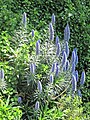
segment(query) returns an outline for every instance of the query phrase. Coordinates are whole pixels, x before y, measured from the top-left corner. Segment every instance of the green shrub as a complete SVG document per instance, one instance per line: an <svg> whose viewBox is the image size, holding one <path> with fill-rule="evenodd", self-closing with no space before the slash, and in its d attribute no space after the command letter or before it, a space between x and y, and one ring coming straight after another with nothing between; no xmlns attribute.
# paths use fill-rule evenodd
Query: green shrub
<svg viewBox="0 0 90 120"><path fill-rule="evenodd" d="M0 120L20 120L21 119L22 113L18 106L14 106L12 101L12 103L9 103L11 98L10 97L9 95L6 101L1 97L0 98Z"/></svg>

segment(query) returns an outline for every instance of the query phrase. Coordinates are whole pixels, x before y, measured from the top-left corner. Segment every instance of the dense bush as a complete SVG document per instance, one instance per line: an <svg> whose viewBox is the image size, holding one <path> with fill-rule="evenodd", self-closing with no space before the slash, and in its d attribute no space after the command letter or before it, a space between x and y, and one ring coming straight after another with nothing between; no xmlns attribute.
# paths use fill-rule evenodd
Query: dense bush
<svg viewBox="0 0 90 120"><path fill-rule="evenodd" d="M88 103L81 103L86 107L84 110L85 113L87 109L87 114L89 114L89 107L88 109L89 103L89 99L90 93L88 87L89 89L90 76L89 78L90 69L89 61L90 53L89 46L90 48L89 25L89 1L79 0L75 1L71 0L65 1L67 0L61 1L55 1L47 0L49 1L41 0L37 0L37 2L33 0L31 1L26 0L20 1L13 1L3 0L5 1L1 1L0 15L1 19L0 23L1 25L0 32L1 30L0 37L0 69L4 68L5 74L5 78L8 85L8 87L13 87L17 92L17 89L19 93L18 97L19 95L23 100L25 104L24 107L24 112L27 111L26 116L30 108L28 111L27 107L25 108L26 103L30 101L28 97L29 94L33 92L33 90L29 92L26 92L30 90L28 87L23 87L28 85L27 84L27 77L29 78L32 76L26 76L29 72L30 55L34 54L36 41L40 39L42 45L45 41L48 35L47 32L47 28L48 24L51 19L49 14L55 13L56 15L56 20L54 28L55 28L55 36L58 34L60 41L64 38L63 34L64 28L67 22L69 22L70 26L71 34L71 38L69 42L70 44L70 50L71 50L75 47L79 48L78 49L79 60L79 64L76 66L80 75L82 69L85 69L86 74L86 78L85 87L82 87L83 98L83 102L84 101ZM43 64L39 65L37 77L41 80L42 75L46 74L47 71L48 73L48 66L47 66ZM26 12L28 17L27 21L28 25L26 30L24 28L20 28L21 24L20 20L22 16L21 15L22 12ZM35 35L33 39L31 36L30 32L33 28L35 31ZM19 31L13 32L16 28L16 27L21 29ZM58 116L58 110L54 111L56 112ZM13 38L9 35L14 35L14 37ZM29 113L30 116L33 113ZM35 30L36 28L39 32ZM70 55L71 57L71 53L70 51ZM28 29L29 32L27 32Z"/></svg>
<svg viewBox="0 0 90 120"><path fill-rule="evenodd" d="M89 58L90 56L90 52L89 47L90 49L90 44L89 27L90 29L89 20L90 12L89 10L90 4L89 0L85 1L86 0L76 0L78 1L70 0L63 0L59 1L55 0L54 1L50 0L47 1L43 0L31 0L33 1L26 0L20 1L22 0L17 1L7 0L1 1L0 6L0 19L1 17L0 25L0 33L2 33L2 31L6 31L10 34L12 34L13 33L15 28L18 27L21 17L20 17L23 12L26 12L28 17L28 28L31 31L32 28L37 29L39 32L43 30L43 26L47 26L46 25L50 19L50 15L53 13L55 13L57 21L56 22L56 30L61 40L62 38L63 40L63 35L62 33L64 29L64 27L67 21L69 21L70 25L71 35L70 45L72 46L69 48L73 49L73 47L77 47L78 48L79 60L78 68L80 74L82 69L85 69L87 76L86 81L86 86L83 91L84 101L89 101L88 99L90 94L88 89L90 80L89 76L90 68L89 62L90 62Z"/></svg>
<svg viewBox="0 0 90 120"><path fill-rule="evenodd" d="M44 112L45 109L51 109L51 111L55 112L53 117L55 118L53 119L59 119L63 116L62 115L63 110L61 113L57 113L59 109L53 110L55 109L53 106L55 101L58 101L58 98L62 95L68 91L68 93L74 97L78 92L79 89L79 95L81 98L81 93L80 91L85 80L85 74L83 70L80 81L79 83L78 78L78 71L74 70L77 65L78 61L77 49L75 48L72 53L72 57L68 55L70 55L69 49L68 42L70 38L70 31L68 22L67 24L64 31L64 40L59 40L59 39L58 35L55 40L55 33L54 29L55 25L55 17L53 13L52 18L52 23L49 24L49 31L47 28L46 33L47 34L42 36L44 37L37 36L37 32L34 33L34 29L29 35L26 29L26 15L24 12L23 19L23 26L14 36L12 40L12 44L16 47L10 46L9 46L11 54L9 57L8 62L9 67L10 65L12 75L8 76L6 75L7 83L9 83L9 79L11 84L14 89L17 89L18 95L18 102L20 103L23 114L22 118L25 119L25 118L30 119L39 119L39 117L47 116L48 118L47 114L49 114ZM4 80L4 74L3 70L0 70L0 80ZM38 37L40 38L41 37L41 40L36 41L37 38L38 40ZM48 117L51 119L52 115ZM71 88L71 82L72 84L72 91ZM3 65L1 66L5 69ZM80 85L79 87L76 85Z"/></svg>

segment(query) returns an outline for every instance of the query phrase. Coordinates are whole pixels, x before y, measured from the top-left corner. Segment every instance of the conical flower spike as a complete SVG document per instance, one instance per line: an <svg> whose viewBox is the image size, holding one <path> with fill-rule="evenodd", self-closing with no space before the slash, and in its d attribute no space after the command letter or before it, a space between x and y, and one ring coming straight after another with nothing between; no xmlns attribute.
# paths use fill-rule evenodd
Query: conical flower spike
<svg viewBox="0 0 90 120"><path fill-rule="evenodd" d="M36 43L36 55L39 55L40 53L40 44L39 39Z"/></svg>
<svg viewBox="0 0 90 120"><path fill-rule="evenodd" d="M72 90L75 91L77 90L77 83L76 79L74 75L72 75Z"/></svg>
<svg viewBox="0 0 90 120"><path fill-rule="evenodd" d="M38 81L38 90L41 94L42 90L42 85L40 81Z"/></svg>
<svg viewBox="0 0 90 120"><path fill-rule="evenodd" d="M55 24L55 16L53 12L52 17L52 24Z"/></svg>
<svg viewBox="0 0 90 120"><path fill-rule="evenodd" d="M22 21L25 28L26 28L27 20L26 13L24 11Z"/></svg>
<svg viewBox="0 0 90 120"><path fill-rule="evenodd" d="M70 30L68 22L64 30L64 40L68 42L70 38Z"/></svg>
<svg viewBox="0 0 90 120"><path fill-rule="evenodd" d="M81 75L81 77L80 84L83 85L85 81L85 71L83 71Z"/></svg>

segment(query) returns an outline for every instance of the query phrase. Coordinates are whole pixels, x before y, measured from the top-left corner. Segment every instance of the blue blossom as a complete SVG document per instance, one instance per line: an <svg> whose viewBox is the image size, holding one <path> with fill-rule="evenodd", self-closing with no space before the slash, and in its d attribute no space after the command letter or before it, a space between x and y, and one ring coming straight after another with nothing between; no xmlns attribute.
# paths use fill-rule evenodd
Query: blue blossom
<svg viewBox="0 0 90 120"><path fill-rule="evenodd" d="M77 90L77 83L76 78L73 74L72 77L72 90L75 91Z"/></svg>
<svg viewBox="0 0 90 120"><path fill-rule="evenodd" d="M0 79L4 79L4 70L2 68L0 71Z"/></svg>
<svg viewBox="0 0 90 120"><path fill-rule="evenodd" d="M76 58L76 55L74 50L72 53L72 63L75 62Z"/></svg>
<svg viewBox="0 0 90 120"><path fill-rule="evenodd" d="M50 83L53 84L54 79L53 75L50 75Z"/></svg>
<svg viewBox="0 0 90 120"><path fill-rule="evenodd" d="M33 29L31 33L32 37L34 37L34 31Z"/></svg>
<svg viewBox="0 0 90 120"><path fill-rule="evenodd" d="M76 69L75 73L76 81L78 81L78 71Z"/></svg>
<svg viewBox="0 0 90 120"><path fill-rule="evenodd" d="M82 97L81 90L78 90L78 96L81 97Z"/></svg>
<svg viewBox="0 0 90 120"><path fill-rule="evenodd" d="M55 24L55 16L53 12L52 17L52 24Z"/></svg>
<svg viewBox="0 0 90 120"><path fill-rule="evenodd" d="M69 68L69 61L67 59L66 66L66 70L70 69Z"/></svg>
<svg viewBox="0 0 90 120"><path fill-rule="evenodd" d="M81 85L83 85L85 81L85 71L83 71L81 75L80 84Z"/></svg>
<svg viewBox="0 0 90 120"><path fill-rule="evenodd" d="M49 26L50 38L50 40L54 40L54 31L52 23L50 23Z"/></svg>
<svg viewBox="0 0 90 120"><path fill-rule="evenodd" d="M72 66L72 73L76 72L75 71L75 63L73 61Z"/></svg>
<svg viewBox="0 0 90 120"><path fill-rule="evenodd" d="M56 71L55 75L58 76L59 72L59 68L60 67L56 66Z"/></svg>
<svg viewBox="0 0 90 120"><path fill-rule="evenodd" d="M75 65L76 64L77 66L78 60L78 55L76 55Z"/></svg>
<svg viewBox="0 0 90 120"><path fill-rule="evenodd" d="M36 55L39 55L40 53L40 44L39 39L36 43Z"/></svg>
<svg viewBox="0 0 90 120"><path fill-rule="evenodd" d="M39 105L40 107L39 102L40 101L36 101L35 106L35 110L39 110Z"/></svg>
<svg viewBox="0 0 90 120"><path fill-rule="evenodd" d="M52 66L51 72L54 72L56 67L56 63L53 63Z"/></svg>
<svg viewBox="0 0 90 120"><path fill-rule="evenodd" d="M42 85L40 81L38 81L38 90L41 94L42 90Z"/></svg>
<svg viewBox="0 0 90 120"><path fill-rule="evenodd" d="M60 55L61 47L59 42L57 45L56 56L59 56Z"/></svg>
<svg viewBox="0 0 90 120"><path fill-rule="evenodd" d="M23 14L23 18L22 21L24 25L24 26L26 29L27 19L25 11Z"/></svg>
<svg viewBox="0 0 90 120"><path fill-rule="evenodd" d="M70 38L70 30L68 22L64 30L64 40L68 42Z"/></svg>
<svg viewBox="0 0 90 120"><path fill-rule="evenodd" d="M62 66L66 65L67 57L65 50L63 53L62 62Z"/></svg>
<svg viewBox="0 0 90 120"><path fill-rule="evenodd" d="M67 40L66 43L65 51L67 55L68 57L69 55L69 48Z"/></svg>
<svg viewBox="0 0 90 120"><path fill-rule="evenodd" d="M20 97L18 97L18 103L22 103L22 98Z"/></svg>
<svg viewBox="0 0 90 120"><path fill-rule="evenodd" d="M57 35L56 40L56 47L58 45L59 41L59 37Z"/></svg>
<svg viewBox="0 0 90 120"><path fill-rule="evenodd" d="M35 65L36 64L32 63L30 65L30 72L34 74L35 72Z"/></svg>
<svg viewBox="0 0 90 120"><path fill-rule="evenodd" d="M75 53L76 56L77 54L77 48L73 48L75 49L73 50Z"/></svg>

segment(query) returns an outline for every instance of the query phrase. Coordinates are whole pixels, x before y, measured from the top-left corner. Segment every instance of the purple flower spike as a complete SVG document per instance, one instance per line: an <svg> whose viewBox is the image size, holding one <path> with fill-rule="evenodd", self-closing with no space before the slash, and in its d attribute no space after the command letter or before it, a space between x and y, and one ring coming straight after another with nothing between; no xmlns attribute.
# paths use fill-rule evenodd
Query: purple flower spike
<svg viewBox="0 0 90 120"><path fill-rule="evenodd" d="M72 54L72 63L75 62L76 58L75 51L73 51Z"/></svg>
<svg viewBox="0 0 90 120"><path fill-rule="evenodd" d="M64 73L66 70L66 66L64 66L63 69Z"/></svg>
<svg viewBox="0 0 90 120"><path fill-rule="evenodd" d="M52 23L50 23L49 28L50 36L50 40L54 40L54 31Z"/></svg>
<svg viewBox="0 0 90 120"><path fill-rule="evenodd" d="M78 91L78 96L81 97L82 97L81 91L79 89Z"/></svg>
<svg viewBox="0 0 90 120"><path fill-rule="evenodd" d="M59 56L60 55L61 47L59 42L57 45L56 57L57 56Z"/></svg>
<svg viewBox="0 0 90 120"><path fill-rule="evenodd" d="M64 40L68 42L70 38L70 30L68 22L64 30Z"/></svg>
<svg viewBox="0 0 90 120"><path fill-rule="evenodd" d="M76 64L77 66L78 60L78 55L76 55L75 65Z"/></svg>
<svg viewBox="0 0 90 120"><path fill-rule="evenodd" d="M40 81L38 81L38 89L41 94L42 91L42 85Z"/></svg>
<svg viewBox="0 0 90 120"><path fill-rule="evenodd" d="M66 46L65 51L67 55L68 57L69 55L69 48L67 40L66 42Z"/></svg>
<svg viewBox="0 0 90 120"><path fill-rule="evenodd" d="M20 97L18 97L18 103L22 103L22 98Z"/></svg>
<svg viewBox="0 0 90 120"><path fill-rule="evenodd" d="M75 73L76 81L78 81L78 71L76 69Z"/></svg>
<svg viewBox="0 0 90 120"><path fill-rule="evenodd" d="M75 49L73 50L75 53L76 56L77 54L77 48L73 48Z"/></svg>
<svg viewBox="0 0 90 120"><path fill-rule="evenodd" d="M30 72L34 74L35 72L35 65L36 64L32 63L30 65Z"/></svg>
<svg viewBox="0 0 90 120"><path fill-rule="evenodd" d="M34 37L34 31L33 29L31 33L32 37Z"/></svg>
<svg viewBox="0 0 90 120"><path fill-rule="evenodd" d="M24 25L25 29L26 28L27 20L26 13L24 11L22 21Z"/></svg>
<svg viewBox="0 0 90 120"><path fill-rule="evenodd" d="M58 45L59 41L59 37L57 35L56 40L56 47Z"/></svg>
<svg viewBox="0 0 90 120"><path fill-rule="evenodd" d="M65 51L64 50L62 61L62 66L65 66L67 61L67 56Z"/></svg>
<svg viewBox="0 0 90 120"><path fill-rule="evenodd" d="M70 69L69 68L69 61L67 59L66 66L66 70Z"/></svg>
<svg viewBox="0 0 90 120"><path fill-rule="evenodd" d="M52 65L51 73L52 72L56 71L55 70L55 66L56 66L54 62Z"/></svg>
<svg viewBox="0 0 90 120"><path fill-rule="evenodd" d="M0 79L4 79L4 70L2 70L4 69L0 70Z"/></svg>
<svg viewBox="0 0 90 120"><path fill-rule="evenodd" d="M59 72L59 67L57 65L56 70L56 71L55 75L58 76Z"/></svg>
<svg viewBox="0 0 90 120"><path fill-rule="evenodd" d="M72 77L72 90L75 91L77 90L77 83L76 78L73 74Z"/></svg>
<svg viewBox="0 0 90 120"><path fill-rule="evenodd" d="M72 73L76 72L75 71L75 63L73 61L72 66Z"/></svg>
<svg viewBox="0 0 90 120"><path fill-rule="evenodd" d="M39 110L39 101L36 101L35 108L35 110Z"/></svg>
<svg viewBox="0 0 90 120"><path fill-rule="evenodd" d="M85 71L83 71L81 75L80 85L83 85L85 81Z"/></svg>
<svg viewBox="0 0 90 120"><path fill-rule="evenodd" d="M52 85L54 80L53 75L50 75L50 82Z"/></svg>
<svg viewBox="0 0 90 120"><path fill-rule="evenodd" d="M52 17L52 24L55 24L55 16L53 12Z"/></svg>
<svg viewBox="0 0 90 120"><path fill-rule="evenodd" d="M38 40L36 43L36 55L39 55L40 53L40 42Z"/></svg>

